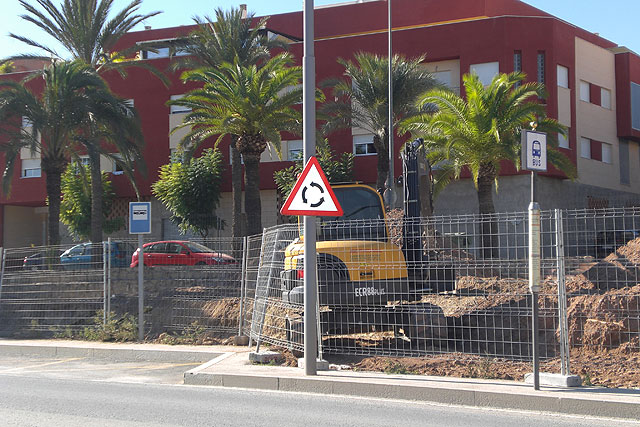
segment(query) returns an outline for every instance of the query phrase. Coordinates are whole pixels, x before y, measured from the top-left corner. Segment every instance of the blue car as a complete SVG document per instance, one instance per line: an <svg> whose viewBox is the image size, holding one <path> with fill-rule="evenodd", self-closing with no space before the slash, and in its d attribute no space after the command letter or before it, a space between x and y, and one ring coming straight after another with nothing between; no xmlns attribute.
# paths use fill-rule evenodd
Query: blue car
<svg viewBox="0 0 640 427"><path fill-rule="evenodd" d="M101 244L99 245L98 252L99 256L98 260L92 260L92 243L83 243L72 247L64 252L60 256L60 262L64 269L87 269L92 268L101 269L103 265L102 252ZM111 242L111 267L128 267L131 256L135 249L132 244L121 242Z"/></svg>

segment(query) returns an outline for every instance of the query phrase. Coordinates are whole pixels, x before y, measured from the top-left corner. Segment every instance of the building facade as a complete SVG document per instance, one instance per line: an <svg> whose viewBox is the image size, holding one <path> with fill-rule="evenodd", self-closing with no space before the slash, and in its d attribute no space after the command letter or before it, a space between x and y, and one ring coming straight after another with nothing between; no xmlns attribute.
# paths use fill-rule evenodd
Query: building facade
<svg viewBox="0 0 640 427"><path fill-rule="evenodd" d="M575 163L578 173L576 181L567 180L561 172L551 170L541 176L539 195L543 209L559 207L582 208L628 205L640 201L640 57L627 49L517 0L396 0L393 7L393 50L408 57L426 55L425 66L438 81L459 92L463 74L475 71L487 84L498 72L524 71L530 80L544 83L548 89L547 113L569 128L569 136L560 140L561 151ZM387 2L380 0L369 0L318 7L315 12L315 42L317 82L342 75L343 70L336 59L353 59L354 52L364 51L387 55ZM186 111L165 104L193 88L180 82L178 73L168 73L171 81L168 87L145 70L131 68L125 80L116 73L105 76L118 95L132 100L140 115L146 142L145 157L149 174L138 178L138 185L145 199L153 200L149 187L157 179L159 167L166 163L181 138L180 132L170 135L170 130L184 118ZM6 248L46 242L46 213L44 178L40 172L38 154L24 152L21 156L22 167L15 174L11 194L0 197L0 240ZM290 161L302 148L301 138L289 134L282 143L282 160L272 151L264 152L261 165L263 226L269 226L278 223L277 197L273 172L291 165ZM357 128L331 134L328 140L336 152L354 152L356 180L375 183L376 158L371 135ZM121 47L139 45L138 61L146 61L165 71L170 63L168 47L154 52L145 49L145 43L169 43L191 31L193 26L134 31L122 38ZM494 198L497 211L526 210L529 196L529 177L508 164L502 170L499 191ZM284 38L299 65L303 54L303 12L271 15L266 26L272 36ZM435 202L436 214L477 213L475 190L468 178L450 185ZM114 163L105 159L102 168L111 173L118 198L116 214L126 215L127 204L134 199L134 191ZM154 200L153 238L176 238L177 232L161 205ZM231 223L231 180L229 167L225 173L222 202L216 214ZM396 140L395 172L397 176L402 169L399 154L403 140L401 135ZM230 164L228 139L220 145L226 164ZM22 73L15 73L5 78L19 78ZM222 230L221 235L229 235L230 230Z"/></svg>

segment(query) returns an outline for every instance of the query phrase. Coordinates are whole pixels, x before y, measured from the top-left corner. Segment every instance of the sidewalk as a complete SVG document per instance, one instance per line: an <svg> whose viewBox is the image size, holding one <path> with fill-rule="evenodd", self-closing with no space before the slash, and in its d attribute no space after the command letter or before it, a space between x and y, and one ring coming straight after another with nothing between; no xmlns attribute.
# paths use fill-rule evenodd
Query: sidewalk
<svg viewBox="0 0 640 427"><path fill-rule="evenodd" d="M445 404L594 416L640 420L640 390L612 389L591 387L561 388L542 387L540 391L535 391L531 385L511 381L387 374L339 370L319 371L317 376L307 377L302 369L298 368L251 364L248 357L249 351L246 347L220 346L174 346L154 344L129 344L50 340L0 340L0 355L26 355L46 357L90 357L121 361L145 360L174 362L207 362L183 374L185 384L299 392L432 402Z"/></svg>
<svg viewBox="0 0 640 427"><path fill-rule="evenodd" d="M612 389L591 387L569 388L542 387L537 391L522 382L444 377L421 376L332 370L319 372L315 377L306 377L303 369L297 368L249 364L248 351L236 352L225 354L199 367L185 373L185 384L204 385L312 393L421 401L445 404L533 411L632 419L640 420L640 390Z"/></svg>

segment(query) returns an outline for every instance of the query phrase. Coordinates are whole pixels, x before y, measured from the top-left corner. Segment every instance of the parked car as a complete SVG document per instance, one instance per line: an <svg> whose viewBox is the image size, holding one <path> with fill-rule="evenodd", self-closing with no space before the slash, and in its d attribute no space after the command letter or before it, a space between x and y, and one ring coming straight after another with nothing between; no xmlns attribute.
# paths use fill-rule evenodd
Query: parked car
<svg viewBox="0 0 640 427"><path fill-rule="evenodd" d="M92 243L83 243L74 246L64 252L60 256L60 262L64 269L73 269L102 268L102 256L97 263L92 260ZM134 250L134 246L129 243L116 241L112 241L110 250L111 262L111 267L127 267L129 258Z"/></svg>
<svg viewBox="0 0 640 427"><path fill-rule="evenodd" d="M223 253L217 252L203 245L188 241L160 241L148 243L143 245L144 251L144 266L177 265L189 266L200 265L217 265L234 264L238 262L231 256ZM138 266L138 261L139 249L136 249L132 256L130 265L132 268Z"/></svg>
<svg viewBox="0 0 640 427"><path fill-rule="evenodd" d="M44 250L36 253L29 256L24 257L23 264L24 269L38 270L42 270L50 267L54 267L60 263L59 258L63 251L59 249L52 249L50 250Z"/></svg>
<svg viewBox="0 0 640 427"><path fill-rule="evenodd" d="M597 258L603 258L616 251L620 246L624 246L630 241L640 237L640 230L618 230L616 231L604 231L597 233L595 241L595 254Z"/></svg>

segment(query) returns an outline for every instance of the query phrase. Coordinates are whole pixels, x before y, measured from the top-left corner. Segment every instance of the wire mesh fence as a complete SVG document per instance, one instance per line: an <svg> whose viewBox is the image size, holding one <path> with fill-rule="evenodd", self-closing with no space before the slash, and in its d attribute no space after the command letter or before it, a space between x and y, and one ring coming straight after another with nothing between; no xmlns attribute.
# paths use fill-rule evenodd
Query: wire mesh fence
<svg viewBox="0 0 640 427"><path fill-rule="evenodd" d="M450 216L406 220L398 211L376 220L360 218L361 209L348 221L320 218L317 237L320 348L324 354L410 356L467 354L527 361L531 356L531 298L528 287L528 213ZM145 242L145 321L148 337L167 332L180 333L197 325L200 329L228 334L248 334L256 344L267 343L303 352L304 251L300 228L296 223L269 228L261 235L239 239L175 240ZM636 208L542 212L542 284L539 327L540 357L550 359L583 350L640 351L640 287L638 273L640 259L640 211ZM121 239L98 245L83 243L70 246L5 249L0 284L0 332L6 335L33 332L50 333L68 328L78 330L95 323L100 312L137 314L137 287L138 241Z"/></svg>
<svg viewBox="0 0 640 427"><path fill-rule="evenodd" d="M510 213L485 216L474 215L439 217L406 220L398 216L385 220L336 221L325 217L319 221L317 238L318 314L321 336L321 350L327 354L410 356L463 353L502 358L529 360L532 350L531 297L528 286L528 213ZM542 289L540 293L539 346L541 358L551 358L569 355L569 347L616 348L621 345L638 352L638 299L640 295L636 265L640 260L640 240L637 233L638 210L630 208L613 211L546 211L541 214ZM300 353L303 349L303 245L298 227L289 225L265 230L255 284L255 300L251 336L254 341L284 346Z"/></svg>
<svg viewBox="0 0 640 427"><path fill-rule="evenodd" d="M101 322L106 322L108 317L128 314L137 315L138 284L137 257L139 251L137 241L122 239L97 244L82 243L71 246L22 248L5 250L3 260L4 268L0 285L0 333L5 335L54 334L63 331L78 331ZM216 238L205 241L165 241L144 243L145 251L145 323L146 333L155 336L166 331L181 332L195 326L203 330L231 333L238 330L242 272L240 261L244 253L243 239Z"/></svg>
<svg viewBox="0 0 640 427"><path fill-rule="evenodd" d="M592 349L625 350L640 351L640 272L640 208L636 207L627 208L569 211L564 213L562 224L564 230L566 257L566 273L568 328L570 347Z"/></svg>

